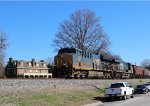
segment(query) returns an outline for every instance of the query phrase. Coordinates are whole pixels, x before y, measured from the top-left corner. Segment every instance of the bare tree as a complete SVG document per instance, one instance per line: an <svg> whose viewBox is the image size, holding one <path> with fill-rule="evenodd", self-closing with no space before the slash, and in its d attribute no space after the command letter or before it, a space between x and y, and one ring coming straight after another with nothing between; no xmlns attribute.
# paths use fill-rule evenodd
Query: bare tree
<svg viewBox="0 0 150 106"><path fill-rule="evenodd" d="M53 65L53 61L51 57L47 57L45 60L45 63L48 65Z"/></svg>
<svg viewBox="0 0 150 106"><path fill-rule="evenodd" d="M3 77L4 73L4 61L5 53L5 49L6 49L8 45L6 41L7 41L7 39L6 32L5 34L2 30L0 33L0 77Z"/></svg>
<svg viewBox="0 0 150 106"><path fill-rule="evenodd" d="M0 50L2 50L6 49L7 45L6 42L7 40L6 33L5 33L1 31L0 34Z"/></svg>
<svg viewBox="0 0 150 106"><path fill-rule="evenodd" d="M109 51L102 51L99 53L103 56L105 56L111 58L116 60L114 61L118 61L123 62L123 60L120 56L113 53Z"/></svg>
<svg viewBox="0 0 150 106"><path fill-rule="evenodd" d="M119 56L121 55L113 55L114 59L120 61L120 62L124 60Z"/></svg>
<svg viewBox="0 0 150 106"><path fill-rule="evenodd" d="M45 61L47 65L48 69L49 68L48 72L51 73L52 73L53 69L53 61L49 56L46 60L45 58Z"/></svg>
<svg viewBox="0 0 150 106"><path fill-rule="evenodd" d="M146 59L142 61L141 66L142 66L150 70L150 59Z"/></svg>
<svg viewBox="0 0 150 106"><path fill-rule="evenodd" d="M107 35L103 30L102 26L100 24L99 19L100 18L96 17L95 13L90 11L91 10L77 10L72 14L71 15L69 20L67 20L63 21L60 25L59 31L57 32L55 36L55 40L53 41L53 45L57 47L55 48L58 49L66 47L70 47L77 48L82 50L86 50L90 51L94 53L100 53L100 51L105 51L107 50L110 43L108 39Z"/></svg>

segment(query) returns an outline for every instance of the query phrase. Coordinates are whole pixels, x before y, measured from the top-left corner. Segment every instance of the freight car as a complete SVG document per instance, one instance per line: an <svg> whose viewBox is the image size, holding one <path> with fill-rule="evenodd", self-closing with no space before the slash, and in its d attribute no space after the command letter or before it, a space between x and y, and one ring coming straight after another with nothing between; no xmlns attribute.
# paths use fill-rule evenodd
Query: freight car
<svg viewBox="0 0 150 106"><path fill-rule="evenodd" d="M149 78L149 70L144 68L143 69L143 78Z"/></svg>
<svg viewBox="0 0 150 106"><path fill-rule="evenodd" d="M142 78L143 76L142 67L140 66L133 65L134 75L135 78Z"/></svg>
<svg viewBox="0 0 150 106"><path fill-rule="evenodd" d="M93 54L86 51L83 51L79 49L71 48L63 48L59 50L57 55L54 58L54 64L53 77L75 77L75 78L79 77L81 78L85 77L96 78L143 78L148 75L148 72L145 70L142 71L142 68L135 65L133 65L130 63L129 63L114 59L114 58L106 56L99 54Z"/></svg>
<svg viewBox="0 0 150 106"><path fill-rule="evenodd" d="M149 70L144 68L144 67L133 65L133 72L134 70L133 74L134 72L134 77L137 78L149 78L150 75L149 72L150 74Z"/></svg>

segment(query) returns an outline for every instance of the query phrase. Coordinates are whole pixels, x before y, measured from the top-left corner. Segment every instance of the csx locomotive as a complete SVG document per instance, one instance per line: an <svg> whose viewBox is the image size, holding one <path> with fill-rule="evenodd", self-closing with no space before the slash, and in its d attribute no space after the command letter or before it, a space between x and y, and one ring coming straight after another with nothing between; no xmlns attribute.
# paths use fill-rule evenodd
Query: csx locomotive
<svg viewBox="0 0 150 106"><path fill-rule="evenodd" d="M93 54L86 51L83 51L79 49L71 48L63 48L59 50L57 55L54 58L54 64L53 77L60 78L60 77L65 78L63 77L68 78L72 77L77 78L77 77L84 78L144 78L149 77L149 71L146 69L139 66L133 65L130 63L129 63L122 61L106 56L99 54Z"/></svg>

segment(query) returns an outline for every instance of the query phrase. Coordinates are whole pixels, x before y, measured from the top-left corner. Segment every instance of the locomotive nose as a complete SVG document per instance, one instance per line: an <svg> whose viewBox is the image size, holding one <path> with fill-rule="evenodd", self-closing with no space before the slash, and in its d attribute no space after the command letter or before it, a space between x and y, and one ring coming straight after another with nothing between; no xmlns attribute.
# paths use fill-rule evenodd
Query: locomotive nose
<svg viewBox="0 0 150 106"><path fill-rule="evenodd" d="M60 67L64 66L62 67L66 66L64 67L69 67L71 64L71 60L70 55L61 54L60 56L59 54L56 60L56 66Z"/></svg>

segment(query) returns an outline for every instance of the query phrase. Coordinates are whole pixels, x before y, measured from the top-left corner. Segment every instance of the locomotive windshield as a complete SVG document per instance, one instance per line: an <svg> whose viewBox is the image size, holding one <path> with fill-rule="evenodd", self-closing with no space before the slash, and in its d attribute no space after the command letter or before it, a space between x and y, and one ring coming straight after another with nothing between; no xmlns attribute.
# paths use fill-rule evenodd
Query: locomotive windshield
<svg viewBox="0 0 150 106"><path fill-rule="evenodd" d="M57 52L60 53L76 53L76 49L74 48L64 48L62 49L61 49Z"/></svg>

